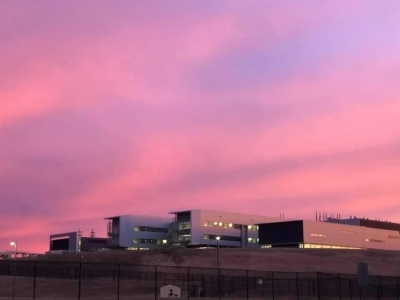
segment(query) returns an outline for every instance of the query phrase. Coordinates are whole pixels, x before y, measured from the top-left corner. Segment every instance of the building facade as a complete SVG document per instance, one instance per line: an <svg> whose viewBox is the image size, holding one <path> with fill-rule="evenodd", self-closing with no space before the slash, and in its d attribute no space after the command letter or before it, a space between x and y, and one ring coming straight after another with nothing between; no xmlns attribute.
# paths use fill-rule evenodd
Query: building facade
<svg viewBox="0 0 400 300"><path fill-rule="evenodd" d="M327 222L319 222L303 220L297 220L295 221L259 224L259 243L261 248L282 247L313 248L351 249L370 249L393 250L400 250L400 234L398 230L392 230L360 226L358 224L350 225L341 223Z"/></svg>
<svg viewBox="0 0 400 300"><path fill-rule="evenodd" d="M108 249L108 238L101 238L92 236L90 237L82 237L79 231L74 232L70 232L50 235L50 240L49 249L50 251L71 252L77 252L96 251L102 249Z"/></svg>
<svg viewBox="0 0 400 300"><path fill-rule="evenodd" d="M143 250L158 249L168 247L170 240L169 230L171 222L170 218L162 218L150 216L136 215L121 215L123 216L118 216L106 218L108 221L107 230L107 234L109 238L109 248L117 248L131 250Z"/></svg>
<svg viewBox="0 0 400 300"><path fill-rule="evenodd" d="M217 245L221 247L258 247L258 223L262 223L282 221L283 219L264 216L218 211L197 209L185 211L171 212L174 216L171 228L171 243L174 245L189 247L216 247Z"/></svg>

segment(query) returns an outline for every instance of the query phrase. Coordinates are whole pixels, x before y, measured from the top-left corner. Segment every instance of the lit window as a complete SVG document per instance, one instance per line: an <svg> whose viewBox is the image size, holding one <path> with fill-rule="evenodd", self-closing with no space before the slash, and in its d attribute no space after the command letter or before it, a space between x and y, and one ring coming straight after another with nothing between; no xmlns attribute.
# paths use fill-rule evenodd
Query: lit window
<svg viewBox="0 0 400 300"><path fill-rule="evenodd" d="M162 241L163 244L167 244L167 240L165 239L163 240Z"/></svg>
<svg viewBox="0 0 400 300"><path fill-rule="evenodd" d="M135 226L134 229L134 231L140 231L140 230L139 226Z"/></svg>
<svg viewBox="0 0 400 300"><path fill-rule="evenodd" d="M353 231L349 231L343 230L340 232L344 234L349 234L354 235L357 233Z"/></svg>
<svg viewBox="0 0 400 300"><path fill-rule="evenodd" d="M252 242L252 238L248 238L248 242Z"/></svg>
<svg viewBox="0 0 400 300"><path fill-rule="evenodd" d="M232 225L234 224L230 223L228 224L229 228L232 228L234 226Z"/></svg>
<svg viewBox="0 0 400 300"><path fill-rule="evenodd" d="M327 237L327 235L325 234L311 233L311 236L316 237Z"/></svg>
<svg viewBox="0 0 400 300"><path fill-rule="evenodd" d="M204 224L204 226L208 226L208 221L205 221Z"/></svg>
<svg viewBox="0 0 400 300"><path fill-rule="evenodd" d="M215 221L213 224L214 226L218 226L218 222Z"/></svg>
<svg viewBox="0 0 400 300"><path fill-rule="evenodd" d="M135 243L139 243L139 239L133 239L134 244Z"/></svg>
<svg viewBox="0 0 400 300"><path fill-rule="evenodd" d="M252 229L252 225L248 225L248 230L251 230Z"/></svg>
<svg viewBox="0 0 400 300"><path fill-rule="evenodd" d="M209 239L209 235L204 235L204 239L206 240Z"/></svg>
<svg viewBox="0 0 400 300"><path fill-rule="evenodd" d="M381 243L385 243L385 240L373 239L365 239L366 242L374 242Z"/></svg>
<svg viewBox="0 0 400 300"><path fill-rule="evenodd" d="M228 228L228 223L223 223L223 227L226 228Z"/></svg>
<svg viewBox="0 0 400 300"><path fill-rule="evenodd" d="M221 227L222 227L223 223L221 222L220 221L218 225Z"/></svg>

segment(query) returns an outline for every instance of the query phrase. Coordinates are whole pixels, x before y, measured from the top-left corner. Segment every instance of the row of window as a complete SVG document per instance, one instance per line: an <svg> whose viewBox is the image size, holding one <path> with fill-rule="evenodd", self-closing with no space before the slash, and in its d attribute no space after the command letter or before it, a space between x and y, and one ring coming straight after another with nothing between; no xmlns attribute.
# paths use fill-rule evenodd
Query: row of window
<svg viewBox="0 0 400 300"><path fill-rule="evenodd" d="M150 232L155 232L168 233L168 228L149 227L143 226L135 226L134 229L134 231L139 232L139 231Z"/></svg>
<svg viewBox="0 0 400 300"><path fill-rule="evenodd" d="M241 227L241 225L239 224L228 223L224 222L210 221L206 221L202 224L206 227L220 227L227 228L240 229Z"/></svg>
<svg viewBox="0 0 400 300"><path fill-rule="evenodd" d="M356 235L356 233L357 232L353 231L342 230L341 233L343 234ZM326 234L316 233L311 233L311 236L318 237L324 237L328 236Z"/></svg>
<svg viewBox="0 0 400 300"><path fill-rule="evenodd" d="M341 233L346 234L356 235L356 232L352 231L342 230Z"/></svg>
<svg viewBox="0 0 400 300"><path fill-rule="evenodd" d="M366 242L370 242L385 243L385 240L375 239L367 239L369 238L365 239ZM311 233L311 236L316 237L327 237L327 235L325 234L315 233ZM395 239L400 239L400 236L392 236L390 235L387 237ZM342 231L342 233L351 234L353 234L351 231ZM354 233L355 234L356 234L355 232Z"/></svg>
<svg viewBox="0 0 400 300"><path fill-rule="evenodd" d="M248 243L258 243L259 242L259 238L248 238Z"/></svg>
<svg viewBox="0 0 400 300"><path fill-rule="evenodd" d="M231 236L215 235L205 234L204 237L205 240L216 240L218 236L220 240L227 241L235 241L239 242L241 241L241 237Z"/></svg>
<svg viewBox="0 0 400 300"><path fill-rule="evenodd" d="M188 230L189 228L189 231L191 227L191 223L188 221L186 222L178 222L178 230L180 231L184 230Z"/></svg>
<svg viewBox="0 0 400 300"><path fill-rule="evenodd" d="M344 246L330 245L325 245L315 244L301 243L299 246L299 248L315 248L332 249L353 249L358 250L363 248L355 247Z"/></svg>
<svg viewBox="0 0 400 300"><path fill-rule="evenodd" d="M330 245L314 244L304 243L300 243L299 246L299 248L309 249L313 248L318 249L352 249L359 250L363 248L355 247L344 246ZM261 248L272 248L272 245L262 245Z"/></svg>
<svg viewBox="0 0 400 300"><path fill-rule="evenodd" d="M166 244L169 242L165 239L137 239L133 239L133 242L136 244Z"/></svg>
<svg viewBox="0 0 400 300"><path fill-rule="evenodd" d="M385 243L385 240L375 239L365 239L366 242L372 242L381 243Z"/></svg>
<svg viewBox="0 0 400 300"><path fill-rule="evenodd" d="M182 234L178 236L178 240L181 241L190 241L191 239L191 235L189 234Z"/></svg>
<svg viewBox="0 0 400 300"><path fill-rule="evenodd" d="M203 225L206 227L220 227L227 228L240 229L242 225L238 224L224 222L212 221L204 221ZM257 225L247 225L247 229L251 231L257 231L259 230L259 226Z"/></svg>
<svg viewBox="0 0 400 300"><path fill-rule="evenodd" d="M150 250L150 248L140 248L134 247L130 247L126 249L129 250Z"/></svg>
<svg viewBox="0 0 400 300"><path fill-rule="evenodd" d="M311 236L316 237L327 237L327 235L325 234L311 233Z"/></svg>

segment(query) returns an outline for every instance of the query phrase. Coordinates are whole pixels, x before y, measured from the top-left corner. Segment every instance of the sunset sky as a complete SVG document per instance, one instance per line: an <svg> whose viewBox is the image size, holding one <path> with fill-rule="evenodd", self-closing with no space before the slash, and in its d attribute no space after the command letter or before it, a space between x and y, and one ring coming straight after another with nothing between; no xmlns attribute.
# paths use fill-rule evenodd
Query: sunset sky
<svg viewBox="0 0 400 300"><path fill-rule="evenodd" d="M276 216L283 212L286 218L313 219L316 211L400 222L400 2L396 0L375 1L203 0L108 0L31 1L25 0L1 0L0 5L0 250L12 250L8 243L13 239L21 250L40 252L48 250L48 235L82 229L85 236L94 228L98 236L106 236L106 216L125 214L166 215L169 211L200 208Z"/></svg>

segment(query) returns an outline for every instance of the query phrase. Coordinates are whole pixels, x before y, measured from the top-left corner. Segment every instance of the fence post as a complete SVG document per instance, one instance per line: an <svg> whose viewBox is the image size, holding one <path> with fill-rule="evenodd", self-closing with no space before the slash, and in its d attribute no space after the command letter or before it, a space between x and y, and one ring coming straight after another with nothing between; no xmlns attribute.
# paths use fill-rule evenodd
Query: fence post
<svg viewBox="0 0 400 300"><path fill-rule="evenodd" d="M248 300L249 298L249 289L248 280L249 282L248 274L248 270L246 270L246 297L247 297L246 299Z"/></svg>
<svg viewBox="0 0 400 300"><path fill-rule="evenodd" d="M189 300L190 298L190 267L188 267L187 270L187 278L188 276L187 289L188 290L187 293L188 293L187 298Z"/></svg>
<svg viewBox="0 0 400 300"><path fill-rule="evenodd" d="M78 286L78 300L82 299L81 298L81 288L82 272L82 262L80 262L79 265L79 276L78 281L79 279Z"/></svg>
<svg viewBox="0 0 400 300"><path fill-rule="evenodd" d="M157 300L157 276L158 278L157 266L155 266L155 279L154 294L154 295L155 298L153 299Z"/></svg>
<svg viewBox="0 0 400 300"><path fill-rule="evenodd" d="M33 291L33 300L37 299L36 298L36 286L37 270L37 261L35 261L34 264L34 276Z"/></svg>
<svg viewBox="0 0 400 300"><path fill-rule="evenodd" d="M342 298L341 289L341 276L339 273L339 300L343 299Z"/></svg>
<svg viewBox="0 0 400 300"><path fill-rule="evenodd" d="M350 296L350 300L352 300L352 282L350 278L349 283L349 288Z"/></svg>
<svg viewBox="0 0 400 300"><path fill-rule="evenodd" d="M272 298L273 300L275 299L275 295L274 280L274 272L272 272L271 275L272 289Z"/></svg>
<svg viewBox="0 0 400 300"><path fill-rule="evenodd" d="M117 299L119 300L120 298L120 264L118 264L117 267L118 267L117 270L118 270L117 279L118 280L117 283L117 289L118 287L117 295Z"/></svg>
<svg viewBox="0 0 400 300"><path fill-rule="evenodd" d="M299 274L300 273L296 272L296 290L297 298L298 300L300 299L299 284Z"/></svg>
<svg viewBox="0 0 400 300"><path fill-rule="evenodd" d="M320 300L320 290L319 285L320 287L319 276L319 272L317 272L317 299Z"/></svg>

